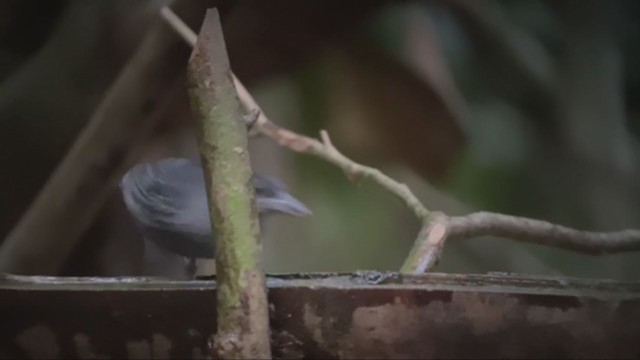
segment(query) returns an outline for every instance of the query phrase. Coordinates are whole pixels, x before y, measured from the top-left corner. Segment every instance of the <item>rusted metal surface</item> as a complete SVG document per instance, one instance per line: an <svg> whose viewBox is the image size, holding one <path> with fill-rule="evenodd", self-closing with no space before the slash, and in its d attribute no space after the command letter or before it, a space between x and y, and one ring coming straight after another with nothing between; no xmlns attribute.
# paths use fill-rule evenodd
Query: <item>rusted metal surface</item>
<svg viewBox="0 0 640 360"><path fill-rule="evenodd" d="M315 274L272 277L268 280L274 355L292 358L640 358L640 283L523 277L503 274L483 275L456 275L434 274L406 277L391 273L364 272L353 274ZM172 282L155 279L131 279L49 278L5 276L0 282L0 358L203 358L207 352L207 339L215 328L215 285L214 281Z"/></svg>

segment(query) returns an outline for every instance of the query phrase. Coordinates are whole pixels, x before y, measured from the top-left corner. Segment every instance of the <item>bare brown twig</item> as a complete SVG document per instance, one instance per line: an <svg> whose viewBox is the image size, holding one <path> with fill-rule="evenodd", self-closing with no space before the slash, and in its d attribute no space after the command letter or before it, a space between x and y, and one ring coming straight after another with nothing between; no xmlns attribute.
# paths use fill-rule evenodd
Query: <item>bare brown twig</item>
<svg viewBox="0 0 640 360"><path fill-rule="evenodd" d="M612 232L596 232L582 231L540 220L488 212L477 212L465 216L451 217L449 222L450 238L455 239L461 239L489 235L515 239L520 241L551 246L582 253L594 255L640 250L640 230L631 229Z"/></svg>
<svg viewBox="0 0 640 360"><path fill-rule="evenodd" d="M255 131L271 139L280 145L293 151L319 157L341 168L351 180L369 178L401 199L423 224L412 249L400 271L404 273L419 273L431 270L438 262L447 239L460 239L488 235L506 237L519 241L535 243L595 255L608 253L640 250L640 230L626 230L615 232L590 232L577 230L543 221L489 212L478 212L462 216L450 217L443 213L427 209L405 184L399 183L377 169L357 163L343 155L332 143L327 132L323 130L319 133L321 141L283 128L270 121L263 113L251 95L237 78L233 76L240 100L247 109L254 112L256 118L252 125ZM191 44L191 34L184 30L180 19L168 9L163 9L163 17Z"/></svg>

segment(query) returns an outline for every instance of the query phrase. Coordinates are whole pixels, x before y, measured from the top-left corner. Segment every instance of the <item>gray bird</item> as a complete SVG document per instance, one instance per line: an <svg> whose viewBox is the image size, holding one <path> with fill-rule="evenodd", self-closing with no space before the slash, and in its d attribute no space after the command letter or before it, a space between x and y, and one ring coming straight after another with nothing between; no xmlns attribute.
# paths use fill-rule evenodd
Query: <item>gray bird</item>
<svg viewBox="0 0 640 360"><path fill-rule="evenodd" d="M155 162L136 165L124 175L120 184L124 202L135 220L148 247L152 241L154 246L189 259L188 272L192 277L195 273L195 260L199 258L212 259L215 255L215 233L212 234L203 171L197 158L167 158ZM281 213L296 216L305 216L311 213L304 204L288 193L283 183L272 177L254 174L252 178L255 189L257 209L262 221L266 214Z"/></svg>

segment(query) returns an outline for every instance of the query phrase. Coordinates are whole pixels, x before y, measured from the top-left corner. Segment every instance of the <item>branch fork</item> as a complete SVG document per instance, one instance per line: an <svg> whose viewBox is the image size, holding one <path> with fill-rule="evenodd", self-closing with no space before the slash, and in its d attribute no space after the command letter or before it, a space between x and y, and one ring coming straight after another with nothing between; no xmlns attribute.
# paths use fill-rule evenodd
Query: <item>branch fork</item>
<svg viewBox="0 0 640 360"><path fill-rule="evenodd" d="M266 136L278 144L295 152L316 156L342 169L350 180L355 181L368 178L397 196L414 214L422 223L421 229L409 254L400 271L404 273L420 273L432 270L437 265L447 240L457 240L480 236L491 236L506 237L518 241L527 242L556 247L582 253L597 255L610 253L640 250L640 230L633 229L614 232L594 232L582 231L538 220L487 212L478 212L462 216L449 216L441 212L428 210L406 185L396 181L377 169L357 163L344 155L334 146L327 131L321 130L319 140L303 135L281 127L269 120L243 84L236 77L232 75L242 106L250 112L246 119L251 133ZM196 36L169 8L164 8L161 16L192 46L195 42Z"/></svg>

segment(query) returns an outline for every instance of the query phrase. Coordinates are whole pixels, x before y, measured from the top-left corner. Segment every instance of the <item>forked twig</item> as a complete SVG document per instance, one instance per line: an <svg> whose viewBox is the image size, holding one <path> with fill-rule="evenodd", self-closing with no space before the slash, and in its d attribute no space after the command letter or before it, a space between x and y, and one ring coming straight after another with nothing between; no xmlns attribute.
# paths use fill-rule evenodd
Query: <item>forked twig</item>
<svg viewBox="0 0 640 360"><path fill-rule="evenodd" d="M251 95L237 78L233 75L234 82L241 102L253 115L252 127L257 132L271 139L280 145L293 151L319 157L341 168L350 180L369 178L398 197L423 224L412 249L400 271L406 273L418 273L428 271L434 267L440 259L443 247L447 239L459 239L490 235L510 238L514 240L551 246L588 254L596 255L609 253L640 250L640 230L633 229L614 232L594 232L582 231L538 220L487 212L477 212L462 216L448 216L442 212L428 210L405 184L399 183L377 169L357 163L345 156L333 145L327 132L322 130L318 140L278 126L267 118ZM162 13L165 20L191 45L195 42L196 35L168 8L163 8Z"/></svg>

